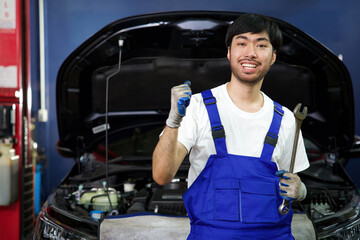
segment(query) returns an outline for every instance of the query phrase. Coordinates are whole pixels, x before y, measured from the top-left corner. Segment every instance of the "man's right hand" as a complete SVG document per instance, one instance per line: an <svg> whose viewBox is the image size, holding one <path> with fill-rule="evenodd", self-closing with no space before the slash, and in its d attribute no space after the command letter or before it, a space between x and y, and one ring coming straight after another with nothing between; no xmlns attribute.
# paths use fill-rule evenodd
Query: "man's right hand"
<svg viewBox="0 0 360 240"><path fill-rule="evenodd" d="M191 82L189 81L184 82L186 83L173 87L171 90L171 107L169 115L167 120L166 121L166 125L169 127L173 128L177 128L179 127L183 117L185 116L186 110L190 103L190 99L192 92L190 86L191 88Z"/></svg>

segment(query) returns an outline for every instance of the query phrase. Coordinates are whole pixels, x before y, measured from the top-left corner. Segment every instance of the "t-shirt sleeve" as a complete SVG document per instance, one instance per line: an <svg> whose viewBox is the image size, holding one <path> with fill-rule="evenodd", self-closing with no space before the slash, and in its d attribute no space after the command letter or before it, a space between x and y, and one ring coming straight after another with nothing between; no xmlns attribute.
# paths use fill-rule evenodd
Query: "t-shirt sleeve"
<svg viewBox="0 0 360 240"><path fill-rule="evenodd" d="M279 169L289 170L290 168L292 154L295 135L296 121L291 112L288 109L285 114L288 119L282 119L286 121L283 131L286 139L283 143L282 149L283 149L281 156L278 162ZM308 158L306 152L304 141L301 131L300 132L297 145L297 150L295 160L294 173L300 172L306 169L310 166Z"/></svg>
<svg viewBox="0 0 360 240"><path fill-rule="evenodd" d="M294 173L300 172L308 168L310 164L307 156L303 138L301 132L300 132L298 144L296 156L295 160Z"/></svg>

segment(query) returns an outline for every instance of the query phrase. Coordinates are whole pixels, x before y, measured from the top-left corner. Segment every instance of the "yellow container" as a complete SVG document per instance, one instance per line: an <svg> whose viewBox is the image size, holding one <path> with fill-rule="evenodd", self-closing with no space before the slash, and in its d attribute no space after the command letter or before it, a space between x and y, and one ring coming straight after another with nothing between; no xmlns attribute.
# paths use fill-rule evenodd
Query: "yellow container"
<svg viewBox="0 0 360 240"><path fill-rule="evenodd" d="M110 197L110 199L113 209L117 209L118 205L118 200L117 193L113 191L110 191L109 193L109 197L105 193L103 190L103 194L105 194L105 195L93 198L93 208L94 210L109 211L110 209L109 199Z"/></svg>
<svg viewBox="0 0 360 240"><path fill-rule="evenodd" d="M93 210L109 211L110 207L108 197L103 188L92 188L90 192L86 192L82 194L80 201L76 204L83 205L85 209L90 210L89 207L91 206ZM116 190L112 188L109 188L109 195L111 203L114 209L116 209L118 205L118 198Z"/></svg>

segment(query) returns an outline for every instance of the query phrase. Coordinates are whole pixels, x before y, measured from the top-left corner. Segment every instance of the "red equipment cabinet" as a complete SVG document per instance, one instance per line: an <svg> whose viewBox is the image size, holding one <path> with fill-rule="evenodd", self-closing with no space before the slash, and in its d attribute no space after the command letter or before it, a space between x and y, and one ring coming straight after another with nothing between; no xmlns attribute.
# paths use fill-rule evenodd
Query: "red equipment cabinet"
<svg viewBox="0 0 360 240"><path fill-rule="evenodd" d="M29 20L30 13L29 0L0 0L0 166L0 179L2 179L0 186L0 233L1 239L24 239L31 235L34 223L33 196L33 183L34 167L30 156L30 113L31 109L30 80L30 35L29 31L30 27Z"/></svg>

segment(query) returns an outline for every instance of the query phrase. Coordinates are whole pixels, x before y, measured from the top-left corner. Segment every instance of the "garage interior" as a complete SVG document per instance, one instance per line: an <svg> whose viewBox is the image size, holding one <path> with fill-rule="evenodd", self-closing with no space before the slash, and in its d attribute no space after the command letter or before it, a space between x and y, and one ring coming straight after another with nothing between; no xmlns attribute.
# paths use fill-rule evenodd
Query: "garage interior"
<svg viewBox="0 0 360 240"><path fill-rule="evenodd" d="M31 239L37 215L49 195L76 163L72 159L61 156L56 148L59 137L57 125L56 104L56 81L59 68L66 58L80 45L103 27L116 20L132 16L151 13L177 11L224 11L258 13L284 20L305 32L323 44L342 60L350 73L353 85L355 105L355 134L360 136L360 70L357 57L360 52L360 31L358 30L360 21L360 1L287 1L285 5L283 0L266 1L206 0L192 1L156 0L148 1L142 0L128 1L106 0L102 1L92 0L0 0L0 101L1 119L0 137L3 143L0 150L7 153L6 159L11 159L10 166L4 159L5 166L0 168L2 177L0 187L2 194L9 195L9 200L0 205L0 239ZM360 186L360 159L352 159L345 168L359 189ZM9 136L14 136L15 141L9 140ZM7 174L11 171L15 174Z"/></svg>

